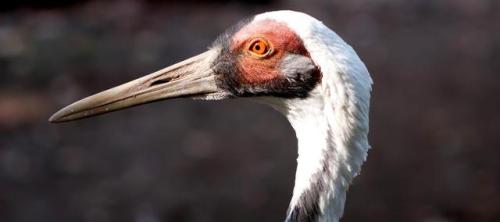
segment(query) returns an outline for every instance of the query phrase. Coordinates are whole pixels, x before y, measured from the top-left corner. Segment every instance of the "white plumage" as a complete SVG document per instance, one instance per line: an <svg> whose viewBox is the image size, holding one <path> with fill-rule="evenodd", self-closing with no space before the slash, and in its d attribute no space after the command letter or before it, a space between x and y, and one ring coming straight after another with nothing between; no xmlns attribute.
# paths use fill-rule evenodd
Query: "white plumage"
<svg viewBox="0 0 500 222"><path fill-rule="evenodd" d="M273 19L285 23L299 35L314 61L320 68L323 75L321 83L313 90L308 98L286 100L273 98L268 100L270 104L286 116L295 130L298 141L298 164L293 195L290 205L290 209L297 203L301 194L311 188L311 180L314 175L319 173L319 177L330 187L320 198L320 207L322 215L317 221L333 222L338 221L343 212L346 193L349 184L358 173L370 147L367 139L369 124L369 104L372 81L364 64L357 55L354 50L335 33L318 20L306 14L292 11L277 11L258 15L255 19ZM331 176L321 174L323 164L326 164L331 172ZM327 164L322 161L326 158L325 153L330 153L332 157Z"/></svg>

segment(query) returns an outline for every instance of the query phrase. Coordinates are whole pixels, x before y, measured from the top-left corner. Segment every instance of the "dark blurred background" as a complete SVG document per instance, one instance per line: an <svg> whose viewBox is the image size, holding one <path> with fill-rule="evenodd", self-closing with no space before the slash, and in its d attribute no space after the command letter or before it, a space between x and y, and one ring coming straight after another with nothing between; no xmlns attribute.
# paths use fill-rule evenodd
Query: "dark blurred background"
<svg viewBox="0 0 500 222"><path fill-rule="evenodd" d="M291 196L295 171L296 141L293 131L284 117L266 106L235 100L219 102L180 100L156 103L90 119L58 125L49 124L46 119L58 109L78 99L158 69L203 51L225 29L245 17L268 10L289 9L304 11L323 21L354 47L369 69L375 81L372 104L370 140L373 148L360 176L356 178L348 196L344 221L500 222L500 100L500 2L495 0L447 0L435 1L357 0L351 1L301 0L133 1L47 1L23 0L0 2L0 222L55 221L123 222L196 221L282 221Z"/></svg>

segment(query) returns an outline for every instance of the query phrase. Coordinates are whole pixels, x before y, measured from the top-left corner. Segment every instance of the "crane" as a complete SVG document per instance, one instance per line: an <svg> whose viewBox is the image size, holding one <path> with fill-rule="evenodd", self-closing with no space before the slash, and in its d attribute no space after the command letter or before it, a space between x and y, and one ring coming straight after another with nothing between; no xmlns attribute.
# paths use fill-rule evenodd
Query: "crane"
<svg viewBox="0 0 500 222"><path fill-rule="evenodd" d="M271 106L286 116L295 131L298 142L297 167L292 197L286 215L285 222L338 222L343 213L347 190L353 178L357 176L370 148L368 141L370 95L373 82L367 69L354 50L335 33L320 21L304 13L292 11L273 11L256 15L250 19L241 22L218 37L207 51L188 59L137 79L93 95L76 102L56 112L48 121L53 122L61 122L79 119L154 101L177 98L190 98L210 100L245 97Z"/></svg>

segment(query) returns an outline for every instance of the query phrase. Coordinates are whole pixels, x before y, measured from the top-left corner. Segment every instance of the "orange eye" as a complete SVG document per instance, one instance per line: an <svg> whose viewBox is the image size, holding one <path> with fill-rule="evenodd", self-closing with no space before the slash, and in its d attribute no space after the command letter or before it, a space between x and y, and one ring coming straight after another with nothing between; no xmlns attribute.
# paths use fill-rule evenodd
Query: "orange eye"
<svg viewBox="0 0 500 222"><path fill-rule="evenodd" d="M249 51L258 56L262 56L260 57L267 55L270 50L270 47L268 43L262 39L256 39L251 43L249 47Z"/></svg>

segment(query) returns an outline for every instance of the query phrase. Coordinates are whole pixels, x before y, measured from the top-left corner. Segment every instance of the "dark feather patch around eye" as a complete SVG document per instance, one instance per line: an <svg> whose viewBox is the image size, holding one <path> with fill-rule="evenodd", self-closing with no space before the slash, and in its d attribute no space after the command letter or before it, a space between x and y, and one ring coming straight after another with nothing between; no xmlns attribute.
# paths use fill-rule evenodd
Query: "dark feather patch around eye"
<svg viewBox="0 0 500 222"><path fill-rule="evenodd" d="M283 75L279 78L274 79L260 84L246 84L241 82L241 71L236 63L238 55L230 52L226 49L221 49L221 54L214 62L214 71L217 75L217 84L219 87L227 90L235 96L240 97L263 96L271 96L289 98L304 98L308 96L310 91L320 82L321 76L320 70L315 66L309 58L298 55L291 61L285 60L288 68L284 69L282 68ZM296 68L292 65L301 66Z"/></svg>

